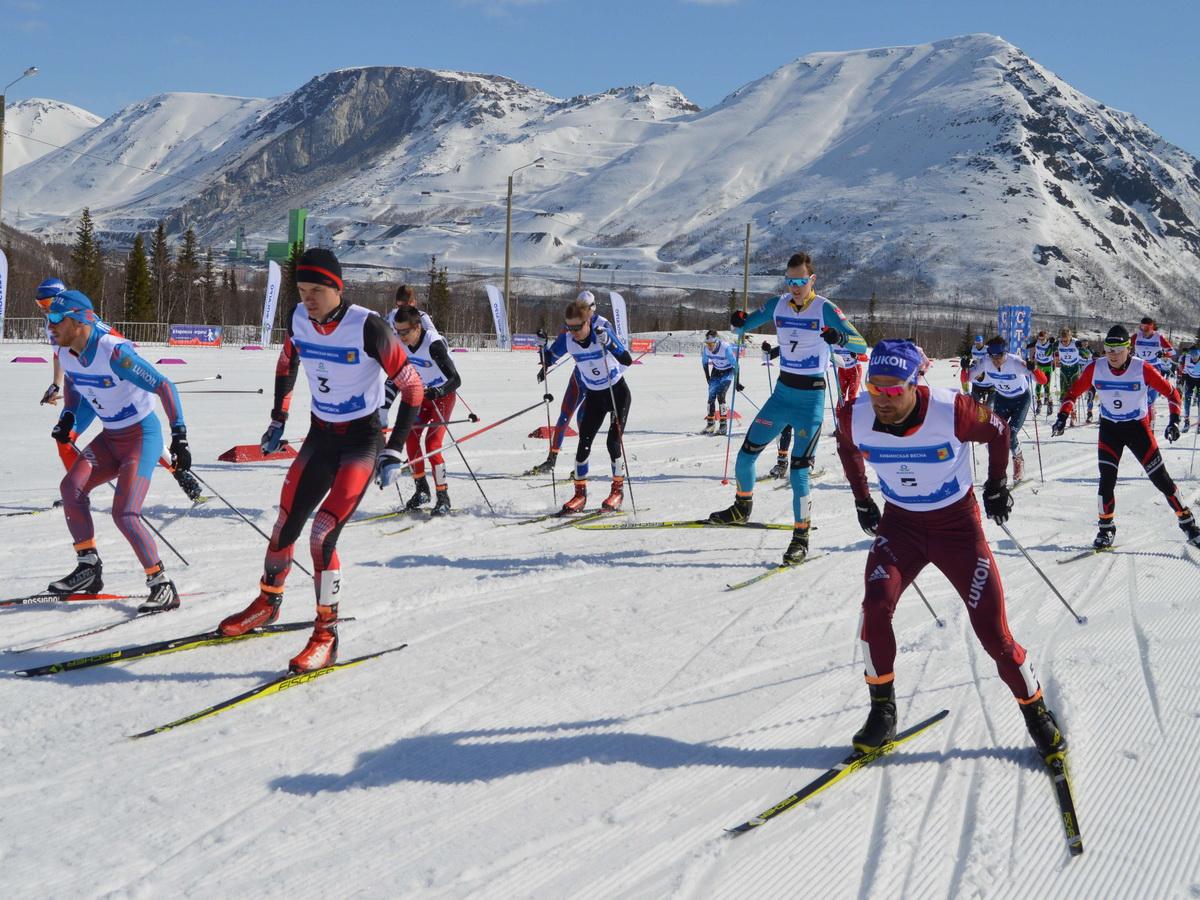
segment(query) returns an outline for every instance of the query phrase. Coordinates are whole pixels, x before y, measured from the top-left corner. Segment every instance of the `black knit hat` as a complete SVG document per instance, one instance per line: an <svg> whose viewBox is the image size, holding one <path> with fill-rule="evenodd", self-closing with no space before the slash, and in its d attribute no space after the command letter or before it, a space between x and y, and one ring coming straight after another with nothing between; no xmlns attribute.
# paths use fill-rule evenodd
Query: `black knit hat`
<svg viewBox="0 0 1200 900"><path fill-rule="evenodd" d="M309 248L303 253L296 266L296 283L313 283L327 286L339 291L343 290L343 284L341 267L335 255L330 250L323 248Z"/></svg>
<svg viewBox="0 0 1200 900"><path fill-rule="evenodd" d="M1128 330L1122 324L1116 324L1110 328L1105 339L1105 346L1116 347L1129 345L1130 341L1130 336Z"/></svg>

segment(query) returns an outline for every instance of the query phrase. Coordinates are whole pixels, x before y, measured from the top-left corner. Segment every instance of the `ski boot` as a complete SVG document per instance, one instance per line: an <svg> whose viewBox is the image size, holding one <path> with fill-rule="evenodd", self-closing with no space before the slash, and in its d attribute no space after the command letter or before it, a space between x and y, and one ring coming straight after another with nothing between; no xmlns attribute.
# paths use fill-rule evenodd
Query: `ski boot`
<svg viewBox="0 0 1200 900"><path fill-rule="evenodd" d="M227 617L220 623L217 629L223 636L235 636L243 634L276 621L283 598L282 590L268 590L266 585L260 585L260 593L252 603L244 610Z"/></svg>
<svg viewBox="0 0 1200 900"><path fill-rule="evenodd" d="M415 491L414 495L409 499L405 505L405 511L411 512L417 510L431 498L428 481L424 476L418 479L414 479Z"/></svg>
<svg viewBox="0 0 1200 900"><path fill-rule="evenodd" d="M313 632L305 648L289 662L289 671L295 675L314 671L332 666L336 662L338 645L337 618L338 605L335 603L327 606L318 604Z"/></svg>
<svg viewBox="0 0 1200 900"><path fill-rule="evenodd" d="M1052 401L1048 399L1046 402L1046 414L1048 418L1054 414L1054 405Z"/></svg>
<svg viewBox="0 0 1200 900"><path fill-rule="evenodd" d="M1035 409L1034 413L1035 417L1041 414L1042 401L1039 397L1035 403Z"/></svg>
<svg viewBox="0 0 1200 900"><path fill-rule="evenodd" d="M718 435L726 435L729 427L728 409L724 406L719 407L719 424L717 432Z"/></svg>
<svg viewBox="0 0 1200 900"><path fill-rule="evenodd" d="M1109 549L1113 546L1115 538L1116 528L1115 523L1101 523L1096 537L1093 542L1093 548L1098 551Z"/></svg>
<svg viewBox="0 0 1200 900"><path fill-rule="evenodd" d="M1190 428L1190 418L1185 418L1181 426L1181 433L1187 433Z"/></svg>
<svg viewBox="0 0 1200 900"><path fill-rule="evenodd" d="M435 504L430 513L431 517L438 517L450 514L451 510L451 505L448 496L448 487L442 487L436 489L436 499Z"/></svg>
<svg viewBox="0 0 1200 900"><path fill-rule="evenodd" d="M1013 457L1013 482L1014 486L1022 481L1024 472L1024 462L1022 453Z"/></svg>
<svg viewBox="0 0 1200 900"><path fill-rule="evenodd" d="M97 593L103 589L102 572L102 563L97 552L94 548L77 551L77 567L68 575L48 585L48 592L63 595L68 595L76 593Z"/></svg>
<svg viewBox="0 0 1200 900"><path fill-rule="evenodd" d="M1034 702L1020 705L1025 720L1026 726L1040 754L1044 759L1065 752L1067 748L1067 741L1058 726L1052 712L1046 707L1044 698L1040 697Z"/></svg>
<svg viewBox="0 0 1200 900"><path fill-rule="evenodd" d="M788 472L788 456L785 454L778 456L776 464L770 469L769 474L772 478L783 478L787 476Z"/></svg>
<svg viewBox="0 0 1200 900"><path fill-rule="evenodd" d="M1089 408L1086 414L1085 425L1089 425L1093 423L1093 410Z"/></svg>
<svg viewBox="0 0 1200 900"><path fill-rule="evenodd" d="M586 479L574 479L575 495L565 502L562 507L560 513L563 514L572 514L582 512L586 506L587 498Z"/></svg>
<svg viewBox="0 0 1200 900"><path fill-rule="evenodd" d="M1185 508L1184 512L1179 516L1178 523L1180 528L1184 531L1187 542L1195 546L1200 547L1200 527L1198 527L1190 510Z"/></svg>
<svg viewBox="0 0 1200 900"><path fill-rule="evenodd" d="M708 418L704 427L702 430L701 434L711 435L715 433L715 423L712 418Z"/></svg>
<svg viewBox="0 0 1200 900"><path fill-rule="evenodd" d="M870 684L871 708L866 721L851 740L856 751L867 753L876 750L893 739L896 733L897 715L894 692L894 681L883 684Z"/></svg>
<svg viewBox="0 0 1200 900"><path fill-rule="evenodd" d="M737 496L733 505L723 510L712 512L708 518L709 522L722 525L742 525L749 519L752 509L752 498Z"/></svg>
<svg viewBox="0 0 1200 900"><path fill-rule="evenodd" d="M617 475L613 477L609 496L601 504L602 509L608 511L615 511L619 510L623 501L623 488L624 476Z"/></svg>
<svg viewBox="0 0 1200 900"><path fill-rule="evenodd" d="M164 569L160 561L156 571L147 575L146 583L151 592L148 597L137 609L137 613L144 613L168 611L179 607L181 600L176 588L172 581L166 575Z"/></svg>
<svg viewBox="0 0 1200 900"><path fill-rule="evenodd" d="M795 527L791 541L783 556L783 565L796 565L803 562L807 556L809 548L809 527Z"/></svg>
<svg viewBox="0 0 1200 900"><path fill-rule="evenodd" d="M534 466L524 474L529 475L549 474L552 473L554 469L558 451L556 450L550 450L546 460Z"/></svg>

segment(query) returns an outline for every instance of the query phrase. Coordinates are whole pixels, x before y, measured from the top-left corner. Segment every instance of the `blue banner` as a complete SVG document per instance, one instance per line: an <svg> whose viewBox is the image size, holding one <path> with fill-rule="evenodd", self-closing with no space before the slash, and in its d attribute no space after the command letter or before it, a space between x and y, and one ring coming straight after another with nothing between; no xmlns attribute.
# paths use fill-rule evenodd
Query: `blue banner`
<svg viewBox="0 0 1200 900"><path fill-rule="evenodd" d="M1028 306L1021 306L1012 305L998 307L998 327L1000 336L1007 342L1009 352L1024 356L1024 349L1029 340L1032 333L1032 309Z"/></svg>
<svg viewBox="0 0 1200 900"><path fill-rule="evenodd" d="M173 346L202 346L217 347L221 346L223 329L219 326L195 325L170 325L169 344Z"/></svg>

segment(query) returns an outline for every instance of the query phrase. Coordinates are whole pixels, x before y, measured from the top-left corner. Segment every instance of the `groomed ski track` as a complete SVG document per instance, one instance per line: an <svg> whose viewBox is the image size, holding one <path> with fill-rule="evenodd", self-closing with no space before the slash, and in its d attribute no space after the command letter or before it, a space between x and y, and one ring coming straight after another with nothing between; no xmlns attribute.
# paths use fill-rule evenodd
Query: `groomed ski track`
<svg viewBox="0 0 1200 900"><path fill-rule="evenodd" d="M1193 823L1200 804L1200 700L1193 686L1200 624L1200 552L1189 559L1169 509L1128 456L1118 488L1115 551L1059 567L1053 561L1089 544L1095 526L1095 425L1052 439L1044 416L1039 424L1047 484L1017 491L1010 528L1089 624L1078 626L998 528L987 525L1005 583L1011 631L1026 646L1071 742L1072 775L1086 854L1069 861L1050 781L1036 760L1016 705L973 636L962 605L942 575L928 568L918 582L948 626L939 630L913 591L896 610L898 699L902 726L948 707L945 723L819 796L734 842L722 831L777 801L844 756L867 707L856 628L868 538L859 531L830 436L819 445L813 547L826 556L738 593L723 588L779 561L787 532L718 530L591 532L494 525L552 510L551 489L538 478L482 482L502 520L493 520L453 451L446 455L456 516L388 537L398 518L346 528L341 538L345 659L407 641L406 651L140 742L125 736L231 696L279 673L304 641L303 632L39 679L0 678L6 779L0 787L0 880L7 896L833 897L1162 897L1200 894L1200 848ZM159 472L143 511L193 562L188 569L160 548L180 591L206 591L176 611L53 648L0 658L3 671L206 629L254 596L264 542L215 498L190 512L175 482ZM630 372L632 493L653 519L696 518L731 502L732 488L720 486L725 439L701 435L705 388L696 358L647 358ZM56 413L37 405L51 367L7 363L15 355L50 355L46 346L4 345L0 443L0 507L49 506L63 473L49 435ZM183 397L197 472L269 532L286 462L237 466L214 461L230 445L255 442L267 423L269 396ZM0 569L5 597L35 592L71 568L70 540L60 510L0 520ZM532 354L457 353L466 399L485 424L537 399ZM24 646L133 615L131 603L1 609L2 647ZM145 347L149 359L184 357L186 378L222 373L222 388L271 388L274 352ZM524 437L546 419L539 410L462 446L477 474L520 473L545 457L545 442ZM141 569L109 518L111 491L93 494L106 591L139 593ZM790 493L762 483L755 494L755 520L790 522ZM293 569L282 620L312 613L312 581ZM1200 488L1187 474L1191 434L1162 453L1187 498ZM607 494L608 466L600 439L592 458L591 506ZM766 376L752 352L741 377L756 403L767 398ZM302 438L310 407L301 378L287 435ZM370 488L358 516L395 509L397 494ZM1026 425L1026 474L1039 478L1031 423ZM957 373L943 360L931 372L934 384L957 385ZM570 493L566 459L557 467L559 503ZM297 558L309 565L306 529ZM557 398L565 370L550 377Z"/></svg>

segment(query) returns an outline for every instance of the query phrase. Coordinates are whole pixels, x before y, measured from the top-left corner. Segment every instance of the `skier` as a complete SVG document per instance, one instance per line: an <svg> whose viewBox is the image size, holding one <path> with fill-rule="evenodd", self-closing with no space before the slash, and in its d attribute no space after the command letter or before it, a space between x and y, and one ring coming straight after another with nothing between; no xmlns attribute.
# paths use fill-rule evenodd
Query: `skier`
<svg viewBox="0 0 1200 900"><path fill-rule="evenodd" d="M525 475L547 474L553 471L570 420L574 416L578 425L582 417L581 407L586 398L586 391L578 369L575 369L566 387L560 407L560 414L555 426L547 459L531 468ZM576 299L587 304L590 314L595 317L597 327L610 331L614 329L605 317L596 314L596 302L594 294L589 290L583 290L578 294ZM539 382L544 381L547 368L543 356L539 357ZM543 338L543 349L547 339L543 332L539 331L539 336Z"/></svg>
<svg viewBox="0 0 1200 900"><path fill-rule="evenodd" d="M338 650L337 617L341 570L336 545L342 527L357 507L373 476L381 490L401 478L404 444L424 396L421 379L393 331L381 317L363 307L344 302L341 266L332 251L313 247L304 252L296 266L296 280L301 302L295 306L276 368L274 399L270 425L262 437L263 453L275 452L280 446L299 366L303 364L312 397L312 417L309 431L283 482L279 514L267 548L259 594L247 608L224 619L218 627L224 635L239 635L277 620L297 538L310 514L321 504L313 520L310 543L315 569L316 609L315 627L306 647L289 662L290 671L300 673L334 665ZM378 412L383 400L385 379L395 382L399 390L396 423L385 447Z"/></svg>
<svg viewBox="0 0 1200 900"><path fill-rule="evenodd" d="M1017 484L1023 479L1024 463L1022 450L1019 441L1019 432L1028 413L1031 401L1030 386L1031 378L1039 385L1045 383L1046 377L1041 368L1028 360L1007 352L1007 345L1002 337L994 337L986 346L988 356L973 366L969 373L973 382L986 382L995 390L996 396L992 407L996 415L1007 423L1013 466L1013 484Z"/></svg>
<svg viewBox="0 0 1200 900"><path fill-rule="evenodd" d="M1055 343L1050 337L1047 331L1043 330L1038 332L1037 339L1028 346L1030 352L1029 357L1038 370L1045 376L1046 380L1037 382L1034 389L1036 403L1034 415L1040 415L1044 404L1046 414L1050 415L1053 411L1053 403L1051 397L1050 377L1056 364Z"/></svg>
<svg viewBox="0 0 1200 900"><path fill-rule="evenodd" d="M726 396L730 386L734 383L734 372L737 360L737 352L731 344L721 340L715 330L709 330L705 336L701 354L701 362L708 388L706 424L702 433L713 434L719 403L719 413L720 425L716 433L722 435L727 434L728 418ZM742 390L742 385L737 383L734 390Z"/></svg>
<svg viewBox="0 0 1200 900"><path fill-rule="evenodd" d="M831 347L836 345L857 353L867 350L864 339L832 302L814 292L815 276L810 255L800 252L789 258L785 275L786 292L749 314L738 310L731 314L731 325L741 332L774 321L781 349L780 374L773 392L755 418L738 453L736 467L737 492L733 506L711 513L709 521L730 526L745 523L751 514L756 458L787 424L793 425L795 442L789 466L794 515L792 539L782 558L785 565L801 563L808 554L810 521L809 469L814 461L824 413L826 378Z"/></svg>
<svg viewBox="0 0 1200 900"><path fill-rule="evenodd" d="M623 500L623 488L627 467L622 452L622 433L626 425L632 397L623 375L626 367L632 365L632 355L621 344L608 323L592 311L587 298L582 297L566 305L565 330L544 350L543 367L538 381L544 380L544 371L558 359L570 352L585 390L573 476L575 493L562 507L561 514L579 513L586 507L588 464L592 444L606 415L611 415L606 446L611 460L612 478L610 494L601 505L604 510L619 510Z"/></svg>
<svg viewBox="0 0 1200 900"><path fill-rule="evenodd" d="M1111 548L1115 538L1115 488L1121 456L1126 447L1140 461L1153 484L1166 498L1189 542L1200 547L1200 531L1189 508L1184 505L1166 468L1152 430L1148 408L1150 391L1158 391L1168 398L1170 416L1164 434L1169 443L1179 439L1180 397L1178 391L1169 386L1149 361L1131 356L1129 332L1119 323L1110 329L1105 340L1105 356L1090 362L1068 393L1051 432L1055 436L1062 435L1075 400L1094 383L1100 404L1100 423L1098 439L1099 486L1099 531L1092 545L1097 551Z"/></svg>
<svg viewBox="0 0 1200 900"><path fill-rule="evenodd" d="M1078 377L1083 365L1083 359L1080 346L1072 337L1072 333L1069 327L1064 326L1060 330L1059 340L1055 348L1059 370L1059 395L1060 407L1071 386ZM1078 415L1073 408L1070 420L1071 427L1075 427L1078 423Z"/></svg>
<svg viewBox="0 0 1200 900"><path fill-rule="evenodd" d="M1186 432L1191 428L1190 411L1194 395L1198 407L1200 407L1200 342L1188 348L1180 362L1180 376L1183 386L1183 421L1182 432Z"/></svg>
<svg viewBox="0 0 1200 900"><path fill-rule="evenodd" d="M866 361L867 356L839 347L833 347L831 355L831 362L836 370L838 382L838 406L854 402L858 395L861 379L860 361Z"/></svg>
<svg viewBox="0 0 1200 900"><path fill-rule="evenodd" d="M190 471L191 459L184 417L175 386L135 352L133 345L101 324L89 298L77 291L63 291L54 296L46 316L64 376L64 408L51 434L59 443L70 443L81 411L85 406L101 419L103 430L74 461L61 484L64 511L77 556L76 570L48 586L49 591L60 594L97 593L102 589L102 563L97 549L89 495L99 485L117 478L112 510L115 524L130 544L143 567L150 594L138 608L140 613L165 611L179 607L180 598L159 557L155 541L139 515L162 449L162 429L154 410L153 397L158 396L171 425L170 457L176 470Z"/></svg>
<svg viewBox="0 0 1200 900"><path fill-rule="evenodd" d="M777 460L768 473L770 477L781 479L788 475L788 456L793 434L791 425L787 423L780 434L777 447ZM771 345L768 341L763 341L762 350L768 355L769 359L777 359L780 355L780 347Z"/></svg>
<svg viewBox="0 0 1200 900"><path fill-rule="evenodd" d="M425 461L417 459L422 455L420 430L424 428L424 451L428 456L436 492L436 501L430 515L441 516L451 512L444 460L440 452L446 431L445 427L436 423L449 421L456 402L456 392L461 385L461 378L452 360L447 343L434 332L423 328L423 314L413 306L398 309L395 318L395 329L407 349L409 362L415 366L424 386L424 398L415 424L407 439L408 458L414 460L412 470L416 490L404 508L414 512L430 499L429 485L425 475Z"/></svg>
<svg viewBox="0 0 1200 900"><path fill-rule="evenodd" d="M1077 341L1079 347L1081 371L1083 367L1090 363L1094 356L1091 346L1091 340L1082 338ZM1094 403L1096 394L1094 386L1086 392L1086 401L1087 403L1085 424L1092 424L1094 413Z"/></svg>
<svg viewBox="0 0 1200 900"><path fill-rule="evenodd" d="M409 307L417 309L417 300L415 290L407 284L402 284L397 287L394 298L395 306L388 314L387 319L390 325L395 329L398 314L402 310ZM422 327L428 332L435 335L435 341L442 338L437 331L430 316L424 311L418 310Z"/></svg>
<svg viewBox="0 0 1200 900"><path fill-rule="evenodd" d="M1171 343L1165 336L1158 332L1155 320L1148 315L1141 319L1140 324L1134 335L1133 354L1136 358L1149 362L1154 366L1161 357L1175 357L1175 351ZM1158 389L1151 389L1148 394L1149 416L1149 427L1153 429L1155 421L1155 403L1159 393Z"/></svg>
<svg viewBox="0 0 1200 900"><path fill-rule="evenodd" d="M985 537L974 493L969 441L988 445L988 476L983 492L985 515L1003 524L1013 505L1005 480L1009 440L1001 418L955 390L917 385L920 356L911 341L888 339L875 345L868 364L866 394L839 412L838 453L852 490L860 527L875 538L866 560L861 634L871 706L866 722L853 738L855 748L866 753L892 740L896 730L894 666L897 648L891 621L900 596L926 565L932 563L952 582L966 605L973 630L1021 709L1029 732L1043 758L1066 750L1066 741L1046 703L1026 651L1009 632L999 568ZM874 467L886 501L882 515L870 493L863 459Z"/></svg>

